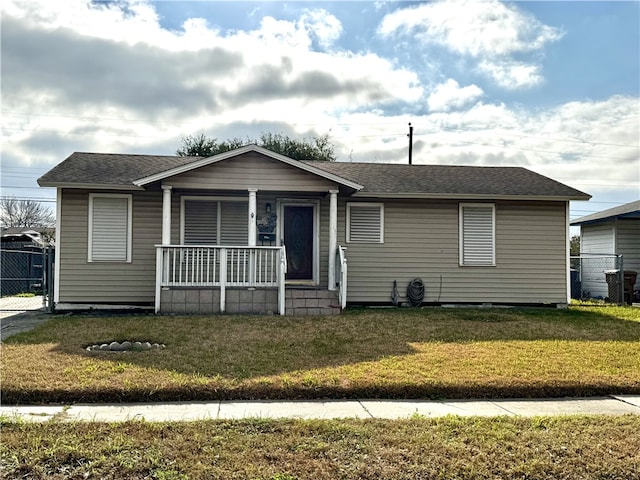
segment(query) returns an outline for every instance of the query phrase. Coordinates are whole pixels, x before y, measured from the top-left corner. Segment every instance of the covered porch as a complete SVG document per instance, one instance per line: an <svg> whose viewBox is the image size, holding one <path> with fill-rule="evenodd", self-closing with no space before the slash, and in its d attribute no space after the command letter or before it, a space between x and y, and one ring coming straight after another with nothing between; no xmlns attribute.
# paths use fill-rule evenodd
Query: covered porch
<svg viewBox="0 0 640 480"><path fill-rule="evenodd" d="M337 314L346 306L347 290L347 269L345 248L337 244L337 188L324 192L298 194L287 192L260 191L256 188L248 188L243 196L239 191L193 191L162 184L162 243L156 246L155 313L192 313L211 314L220 313L293 314ZM325 211L320 215L321 203ZM236 244L228 244L230 239Z"/></svg>

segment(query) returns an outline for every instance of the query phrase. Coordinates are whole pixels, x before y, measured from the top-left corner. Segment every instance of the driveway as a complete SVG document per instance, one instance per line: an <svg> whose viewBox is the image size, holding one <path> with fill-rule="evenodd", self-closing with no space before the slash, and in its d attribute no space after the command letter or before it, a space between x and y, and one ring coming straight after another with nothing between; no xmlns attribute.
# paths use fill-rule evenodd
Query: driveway
<svg viewBox="0 0 640 480"><path fill-rule="evenodd" d="M51 316L43 311L43 296L36 296L34 297L6 297L0 298L0 342L10 336L21 332L30 330L51 318Z"/></svg>

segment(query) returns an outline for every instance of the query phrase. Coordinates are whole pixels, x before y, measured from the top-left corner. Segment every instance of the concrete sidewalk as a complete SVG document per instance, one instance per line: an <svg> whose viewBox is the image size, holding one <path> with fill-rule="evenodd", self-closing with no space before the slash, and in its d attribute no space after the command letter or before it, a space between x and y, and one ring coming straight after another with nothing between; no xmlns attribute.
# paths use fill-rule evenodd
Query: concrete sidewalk
<svg viewBox="0 0 640 480"><path fill-rule="evenodd" d="M56 421L79 421L116 422L138 420L157 422L174 421L190 421L208 419L240 419L253 418L276 419L288 418L297 419L326 419L357 418L402 419L417 415L429 418L441 417L449 415L466 416L520 416L525 417L542 416L603 414L607 415L640 414L640 396L625 396L590 398L534 399L467 400L424 401L420 400L338 400L316 401L236 401L112 404L78 404L66 406L0 406L0 417L6 420L37 422Z"/></svg>

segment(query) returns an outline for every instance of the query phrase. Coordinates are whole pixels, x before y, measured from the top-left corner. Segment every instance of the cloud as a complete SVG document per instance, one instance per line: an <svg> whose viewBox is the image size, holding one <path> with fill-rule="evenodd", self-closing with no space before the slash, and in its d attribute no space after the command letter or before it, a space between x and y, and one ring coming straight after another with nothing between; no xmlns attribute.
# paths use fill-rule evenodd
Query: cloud
<svg viewBox="0 0 640 480"><path fill-rule="evenodd" d="M633 191L636 198L640 179L640 120L637 97L614 96L600 101L570 102L534 112L523 108L515 108L500 104L478 102L471 107L456 110L432 112L424 115L381 116L376 113L346 114L339 119L339 123L349 125L348 147L339 151L341 159L355 161L383 161L402 163L407 161L408 146L406 125L409 120L414 127L413 161L417 164L471 165L486 166L523 166L592 194L620 191L625 192ZM340 132L334 134L340 140Z"/></svg>
<svg viewBox="0 0 640 480"><path fill-rule="evenodd" d="M253 29L224 31L203 19L189 18L177 31L163 28L153 7L145 2L91 3L82 0L13 2L3 3L2 32L3 166L7 159L27 165L54 165L74 151L174 154L184 135L202 133L219 138L256 137L263 131L281 131L290 136L314 136L329 132L340 160L406 162L408 146L407 122L414 125L414 162L435 164L522 165L592 193L591 177L614 189L638 184L639 130L638 97L614 96L597 101L575 101L534 110L502 103L476 85L451 78L427 89L415 71L372 52L353 51L339 47L344 33L338 19L323 10L306 10L289 21L266 17ZM485 25L488 20L477 14L487 38L461 38L452 16L438 28L432 7L445 8L445 3L398 10L384 21L389 35L405 32L427 35L451 50L502 85L513 88L542 81L540 65L522 55L536 54L555 37L534 18L531 26L508 31L506 22L530 18L509 6L497 10L496 20L505 31ZM464 8L458 7L464 21L470 21Z"/></svg>
<svg viewBox="0 0 640 480"><path fill-rule="evenodd" d="M464 87L460 87L457 81L453 79L448 79L447 81L436 86L427 99L427 103L431 112L441 111L448 111L452 109L459 109L483 95L483 91L475 85L471 85Z"/></svg>
<svg viewBox="0 0 640 480"><path fill-rule="evenodd" d="M323 9L315 9L311 10L306 10L299 20L304 27L317 41L322 48L329 49L341 35L343 31L341 22L333 15Z"/></svg>
<svg viewBox="0 0 640 480"><path fill-rule="evenodd" d="M269 101L279 101L280 115L300 119L300 108L316 115L327 110L361 108L366 105L417 100L423 94L416 75L374 54L343 52L329 54L314 48L328 48L341 35L342 27L336 17L323 10L305 10L296 20L279 20L266 16L256 30L221 32L202 19L190 19L184 22L182 31L170 31L162 28L152 7L144 2L92 3L80 0L71 0L55 7L49 2L10 2L2 19L3 99L5 108L23 110L27 102L42 113L51 112L103 116L108 110L140 119L172 118L173 122L194 121L201 117L223 116L227 121L272 119L273 113L264 107ZM282 110L285 100L292 101Z"/></svg>
<svg viewBox="0 0 640 480"><path fill-rule="evenodd" d="M435 45L442 46L459 55L476 61L479 72L487 75L503 87L512 89L533 86L544 80L532 58L529 63L514 60L515 56L538 53L549 43L559 40L564 35L561 30L543 24L532 16L510 5L506 5L496 0L479 1L475 0L448 0L435 2L399 9L385 16L380 25L378 31L382 36L399 35L412 35L424 45Z"/></svg>
<svg viewBox="0 0 640 480"><path fill-rule="evenodd" d="M191 112L216 110L218 102L209 87L224 72L231 74L241 66L241 57L217 47L200 52L168 52L154 46L146 45L133 46L109 40L83 37L68 29L46 30L26 27L15 19L5 17L2 22L3 98L6 106L38 92L46 92L47 100L40 108L54 106L74 110L90 105L106 107L110 106L139 112L143 116L152 118L167 110L183 110Z"/></svg>

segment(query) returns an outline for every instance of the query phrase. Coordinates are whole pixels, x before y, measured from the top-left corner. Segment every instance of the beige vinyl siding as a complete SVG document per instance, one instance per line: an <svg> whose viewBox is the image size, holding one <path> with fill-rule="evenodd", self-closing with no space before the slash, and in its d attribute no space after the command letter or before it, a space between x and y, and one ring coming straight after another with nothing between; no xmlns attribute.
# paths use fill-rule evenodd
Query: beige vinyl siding
<svg viewBox="0 0 640 480"><path fill-rule="evenodd" d="M177 188L234 190L245 190L249 188L257 188L261 191L313 192L322 191L326 192L337 187L335 183L299 169L266 157L257 153L253 152L247 154L202 167L195 170L164 179L162 183Z"/></svg>
<svg viewBox="0 0 640 480"><path fill-rule="evenodd" d="M459 202L432 202L385 200L385 244L348 244L346 254L349 268L348 285L348 301L354 303L384 302L390 304L393 281L397 280L400 294L405 295L407 283L414 278L421 277L426 287L425 302L566 303L566 206L564 202L540 202L532 203L496 202L496 265L476 267L459 266ZM345 203L343 198L339 207L339 244L345 241Z"/></svg>
<svg viewBox="0 0 640 480"><path fill-rule="evenodd" d="M88 215L89 191L62 189L60 245L60 283L59 287L61 303L90 303L133 304L150 303L154 301L155 275L155 244L161 243L162 205L162 192L137 192L132 195L133 208L132 219L132 255L130 263L120 262L88 262Z"/></svg>

